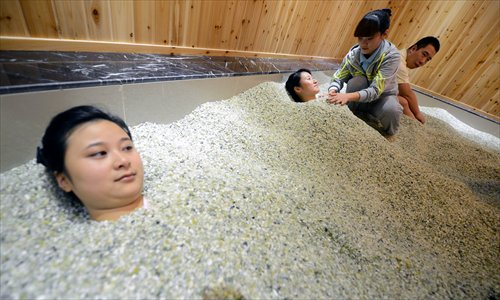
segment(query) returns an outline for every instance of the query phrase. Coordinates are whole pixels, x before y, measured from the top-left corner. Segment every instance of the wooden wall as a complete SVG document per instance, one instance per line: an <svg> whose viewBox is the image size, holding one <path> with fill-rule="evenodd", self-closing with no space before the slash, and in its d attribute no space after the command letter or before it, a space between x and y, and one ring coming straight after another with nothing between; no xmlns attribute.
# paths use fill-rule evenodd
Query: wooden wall
<svg viewBox="0 0 500 300"><path fill-rule="evenodd" d="M313 58L342 58L351 46L356 43L353 32L358 20L369 10L387 7L394 11L389 39L399 47L408 47L419 38L428 35L438 36L441 41L441 50L428 65L413 72L413 83L432 92L458 101L494 116L499 116L499 64L500 0L457 1L415 0L402 1L251 0L171 0L167 1L139 0L0 0L0 49L63 50L92 51L122 51L188 54L228 55Z"/></svg>

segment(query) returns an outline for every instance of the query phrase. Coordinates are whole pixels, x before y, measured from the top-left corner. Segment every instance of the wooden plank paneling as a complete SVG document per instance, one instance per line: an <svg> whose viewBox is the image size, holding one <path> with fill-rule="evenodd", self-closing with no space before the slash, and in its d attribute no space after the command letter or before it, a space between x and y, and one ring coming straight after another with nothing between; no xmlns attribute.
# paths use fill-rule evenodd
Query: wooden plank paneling
<svg viewBox="0 0 500 300"><path fill-rule="evenodd" d="M264 17L261 23L263 33L265 37L264 43L258 43L262 49L267 49L271 52L276 52L277 50L279 38L278 33L283 25L283 19L282 14L285 9L286 11L286 3L283 3L283 1L268 1L264 8ZM260 33L260 29L256 31Z"/></svg>
<svg viewBox="0 0 500 300"><path fill-rule="evenodd" d="M84 3L85 16L88 29L89 37L91 39L100 40L104 40L113 41L113 35L111 31L112 26L111 23L112 16L111 15L111 9L109 1L95 0L86 0Z"/></svg>
<svg viewBox="0 0 500 300"><path fill-rule="evenodd" d="M212 28L208 28L208 26L201 25L200 21L205 12L203 10L203 2L199 1L188 1L185 8L188 12L189 18L184 18L184 27L186 31L184 33L185 37L185 41L184 46L198 47L202 47L199 41L199 35L204 34L212 35ZM237 47L233 48L237 50Z"/></svg>
<svg viewBox="0 0 500 300"><path fill-rule="evenodd" d="M153 41L154 39L154 44L163 45L168 44L168 33L169 21L168 19L170 7L166 1L156 1L155 4L155 18L153 27L155 28L154 36Z"/></svg>
<svg viewBox="0 0 500 300"><path fill-rule="evenodd" d="M353 34L356 24L364 14L373 9L391 8L393 13L389 35L389 39L401 49L409 46L425 35L435 35L441 40L441 50L429 64L412 72L412 81L416 85L493 114L498 114L499 59L500 1L480 0L457 1L451 0L391 0L355 1L333 0L172 0L165 1L133 0L0 0L0 35L4 37L31 37L88 40L91 46L102 45L93 41L131 43L140 44L136 49L151 49L141 44L161 46L166 48L152 47L165 52L213 55L232 55L263 56L325 57L341 59L356 42ZM20 41L12 38L7 45L11 46ZM67 47L81 45L77 43L66 43ZM50 48L64 43L51 43ZM0 44L0 49L9 49L4 45Z"/></svg>
<svg viewBox="0 0 500 300"><path fill-rule="evenodd" d="M244 10L243 17L241 21L241 31L239 34L239 48L245 51L251 51L255 49L254 46L255 41L259 39L257 32L259 31L261 14L264 7L261 2L257 1L247 1L246 6Z"/></svg>
<svg viewBox="0 0 500 300"><path fill-rule="evenodd" d="M41 0L36 2L20 1L20 2L28 29L30 36L35 37L59 37L58 29L56 20L54 14L51 0Z"/></svg>
<svg viewBox="0 0 500 300"><path fill-rule="evenodd" d="M177 1L179 4L179 16L178 14L179 22L178 24L179 28L178 32L179 40L179 44L177 45L184 46L193 46L194 37L190 35L191 30L190 29L190 24L197 21L195 21L192 12L194 8L194 5L191 0L185 1ZM199 25L202 26L202 24Z"/></svg>
<svg viewBox="0 0 500 300"><path fill-rule="evenodd" d="M112 39L110 41L119 42L127 42L131 43L135 42L134 23L134 6L132 1L116 1L112 0L109 3L111 18L110 22Z"/></svg>
<svg viewBox="0 0 500 300"><path fill-rule="evenodd" d="M155 1L137 0L133 1L134 5L134 22L135 42L139 43L150 44L154 44L154 35L155 29L153 25L155 24Z"/></svg>
<svg viewBox="0 0 500 300"><path fill-rule="evenodd" d="M464 84L461 98L463 102L475 107L477 107L485 111L490 111L491 114L495 109L498 114L498 96L498 90L500 74L500 63L494 56L498 57L499 47L498 43L496 46L485 59L481 61L473 67L479 67L475 73L480 75L477 77L469 77L468 83ZM495 94L488 96L488 91L497 89ZM486 64L486 60L495 62L491 64Z"/></svg>
<svg viewBox="0 0 500 300"><path fill-rule="evenodd" d="M65 39L87 40L94 39L94 37L90 37L85 12L84 0L61 1L53 0L54 13L56 17L59 28L59 37Z"/></svg>
<svg viewBox="0 0 500 300"><path fill-rule="evenodd" d="M25 18L23 14L22 8L18 0L12 0L10 1L0 1L0 35L23 36L30 36L27 27Z"/></svg>

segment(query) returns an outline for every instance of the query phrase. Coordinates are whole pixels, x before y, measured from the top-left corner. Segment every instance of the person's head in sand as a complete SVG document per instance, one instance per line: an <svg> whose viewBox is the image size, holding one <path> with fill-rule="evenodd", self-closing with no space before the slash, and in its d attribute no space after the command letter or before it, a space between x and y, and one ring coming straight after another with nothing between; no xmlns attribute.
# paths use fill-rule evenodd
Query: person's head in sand
<svg viewBox="0 0 500 300"><path fill-rule="evenodd" d="M132 136L128 127L122 119L92 106L77 106L56 115L49 124L42 139L42 146L37 148L37 162L43 164L54 177L59 187L65 192L74 194L86 208L91 218L95 220L114 220L143 206L143 198L142 194L144 175L142 160L133 143Z"/></svg>
<svg viewBox="0 0 500 300"><path fill-rule="evenodd" d="M306 69L300 69L295 72L291 74L285 84L286 90L292 99L296 102L307 102L316 99L316 94L318 94L320 90L319 88L318 81L315 79L313 77L310 70Z"/></svg>

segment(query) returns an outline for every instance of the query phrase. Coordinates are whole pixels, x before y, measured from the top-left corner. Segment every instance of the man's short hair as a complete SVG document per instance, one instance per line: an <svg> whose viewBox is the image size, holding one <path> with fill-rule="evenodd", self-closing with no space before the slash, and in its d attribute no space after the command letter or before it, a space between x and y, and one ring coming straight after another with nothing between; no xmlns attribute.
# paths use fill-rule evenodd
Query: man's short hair
<svg viewBox="0 0 500 300"><path fill-rule="evenodd" d="M413 45L410 48L414 46L417 46L417 50L421 48L425 47L430 44L435 48L436 54L439 50L440 48L440 44L439 40L436 37L432 36L429 36L422 38Z"/></svg>

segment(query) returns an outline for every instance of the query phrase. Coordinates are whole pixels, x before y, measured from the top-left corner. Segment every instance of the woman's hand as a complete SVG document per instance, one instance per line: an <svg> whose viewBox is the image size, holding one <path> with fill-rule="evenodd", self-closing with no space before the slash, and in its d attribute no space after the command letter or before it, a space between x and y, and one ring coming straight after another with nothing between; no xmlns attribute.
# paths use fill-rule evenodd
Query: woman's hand
<svg viewBox="0 0 500 300"><path fill-rule="evenodd" d="M345 93L347 94L341 93L339 93L335 90L333 89L329 91L328 100L327 100L330 104L341 105L341 106L345 105L350 102L359 100L359 93L355 92L356 93Z"/></svg>
<svg viewBox="0 0 500 300"><path fill-rule="evenodd" d="M333 89L331 89L331 91L330 89L326 95L325 95L327 98L327 102L331 104L333 103L332 101L334 96L338 94L337 90Z"/></svg>

